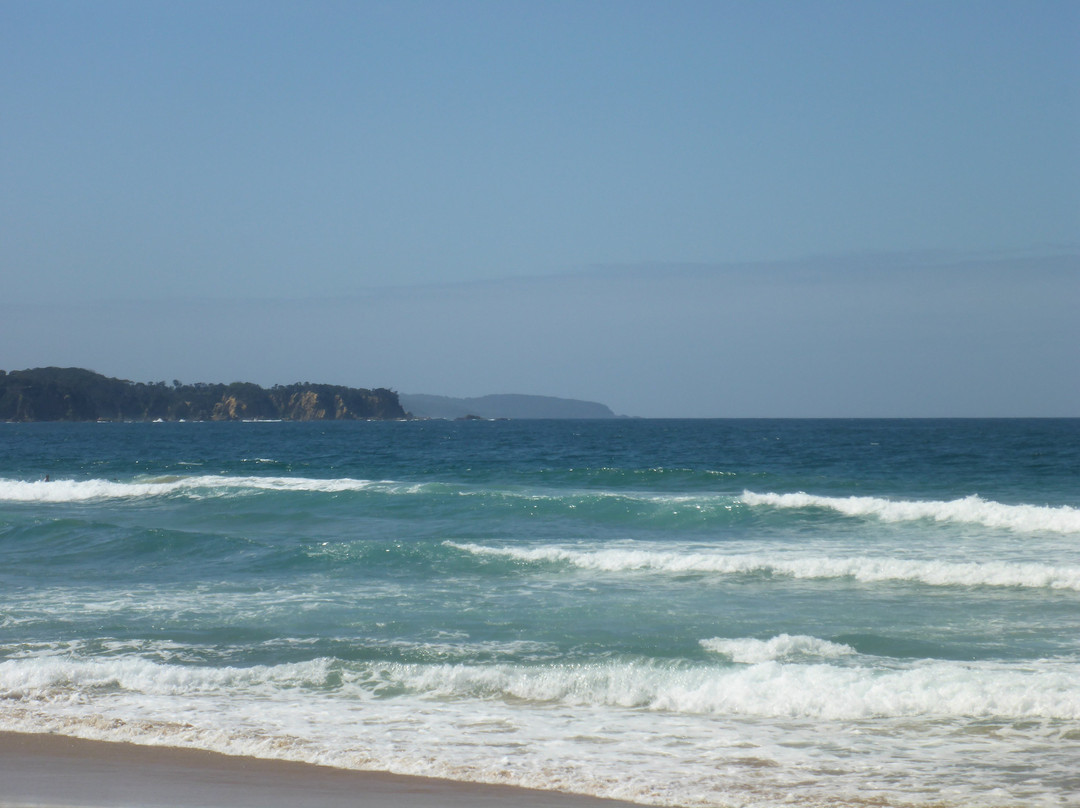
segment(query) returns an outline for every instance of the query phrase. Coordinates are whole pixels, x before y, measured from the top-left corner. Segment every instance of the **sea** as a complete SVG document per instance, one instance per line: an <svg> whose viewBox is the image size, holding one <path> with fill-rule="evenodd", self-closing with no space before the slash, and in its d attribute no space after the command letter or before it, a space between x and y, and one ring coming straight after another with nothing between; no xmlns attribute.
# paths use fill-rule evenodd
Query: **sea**
<svg viewBox="0 0 1080 808"><path fill-rule="evenodd" d="M679 420L609 419L588 421L481 421L0 424L0 730L57 734L561 791L667 806L1080 806L1080 420Z"/></svg>

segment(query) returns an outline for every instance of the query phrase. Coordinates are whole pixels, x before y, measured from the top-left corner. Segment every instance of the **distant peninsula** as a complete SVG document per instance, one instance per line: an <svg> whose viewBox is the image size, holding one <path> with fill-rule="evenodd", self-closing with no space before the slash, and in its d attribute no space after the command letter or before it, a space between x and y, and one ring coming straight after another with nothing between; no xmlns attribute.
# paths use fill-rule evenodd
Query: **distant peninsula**
<svg viewBox="0 0 1080 808"><path fill-rule="evenodd" d="M468 398L415 394L399 394L386 388L368 389L305 382L264 388L254 383L238 382L229 383L131 382L80 368L50 367L0 372L0 421L17 422L54 421L219 421L262 420L314 421L323 420L488 419L606 419L618 417L608 406L596 402L536 395L502 394Z"/></svg>
<svg viewBox="0 0 1080 808"><path fill-rule="evenodd" d="M535 395L501 394L470 398L456 398L444 396L417 394L399 394L401 403L414 417L440 419L460 419L472 417L491 419L597 419L618 417L606 405L594 402Z"/></svg>
<svg viewBox="0 0 1080 808"><path fill-rule="evenodd" d="M85 369L51 367L7 372L0 370L0 421L181 421L293 420L298 421L333 420L384 420L409 418L395 392L387 389L365 389L304 382L266 389L255 384L239 382L228 384L135 383L105 376Z"/></svg>

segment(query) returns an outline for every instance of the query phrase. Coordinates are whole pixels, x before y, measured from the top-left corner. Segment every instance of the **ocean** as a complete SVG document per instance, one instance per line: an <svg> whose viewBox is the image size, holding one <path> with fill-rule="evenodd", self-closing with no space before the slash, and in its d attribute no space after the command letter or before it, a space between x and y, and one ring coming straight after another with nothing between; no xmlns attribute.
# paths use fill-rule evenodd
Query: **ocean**
<svg viewBox="0 0 1080 808"><path fill-rule="evenodd" d="M573 792L668 806L1080 806L1080 420L652 420L588 421L493 421L0 424L0 730L60 734Z"/></svg>

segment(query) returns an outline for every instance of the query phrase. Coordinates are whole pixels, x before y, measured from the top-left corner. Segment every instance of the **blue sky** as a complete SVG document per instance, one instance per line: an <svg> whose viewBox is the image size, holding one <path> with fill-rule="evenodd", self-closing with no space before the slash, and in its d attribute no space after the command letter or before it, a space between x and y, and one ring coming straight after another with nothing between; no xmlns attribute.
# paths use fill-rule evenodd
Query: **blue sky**
<svg viewBox="0 0 1080 808"><path fill-rule="evenodd" d="M620 412L645 416L862 415L1080 415L1080 20L1074 2L917 2L778 2L6 3L0 11L0 368L72 364L135 380L329 382L451 395L521 392L601 400Z"/></svg>

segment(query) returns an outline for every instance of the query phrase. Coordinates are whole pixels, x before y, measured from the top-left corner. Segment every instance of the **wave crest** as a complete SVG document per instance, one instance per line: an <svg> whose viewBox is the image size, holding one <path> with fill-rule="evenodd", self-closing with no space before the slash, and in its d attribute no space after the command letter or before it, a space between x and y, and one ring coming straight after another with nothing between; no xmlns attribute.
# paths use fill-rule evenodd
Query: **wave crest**
<svg viewBox="0 0 1080 808"><path fill-rule="evenodd" d="M283 665L242 668L214 668L155 663L139 659L81 660L49 658L10 660L0 664L0 695L9 700L58 700L75 703L94 693L191 699L272 699L293 688L314 689L327 698L359 702L391 698L506 700L577 706L600 706L690 714L847 720L936 716L1066 720L1080 719L1080 690L1072 663L1041 661L1023 669L994 663L922 662L889 670L863 667L767 661L736 667L624 660L577 664L410 664L390 662L346 663L328 658Z"/></svg>
<svg viewBox="0 0 1080 808"><path fill-rule="evenodd" d="M833 497L812 495L803 492L793 493L756 493L745 490L740 499L745 504L751 506L764 506L782 509L828 509L846 516L873 517L890 522L929 520L940 522L971 523L993 528L1004 528L1022 532L1045 531L1064 533L1080 533L1080 509L1067 506L1008 505L984 499L976 495L948 501L893 500L876 497Z"/></svg>
<svg viewBox="0 0 1080 808"><path fill-rule="evenodd" d="M737 663L752 664L773 661L786 661L810 658L836 658L857 654L850 646L804 635L781 634L768 640L745 638L728 639L724 638L713 638L700 641L700 645L708 651L722 655Z"/></svg>
<svg viewBox="0 0 1080 808"><path fill-rule="evenodd" d="M119 499L138 499L179 495L194 498L203 498L269 491L336 493L350 491L365 491L381 486L387 489L400 488L403 484L346 478L328 479L248 476L244 477L202 475L189 477L165 476L126 482L99 479L81 480L60 479L49 481L0 480L0 501L34 503L56 503Z"/></svg>
<svg viewBox="0 0 1080 808"><path fill-rule="evenodd" d="M547 545L536 547L495 547L447 541L443 545L478 556L499 557L526 563L560 563L586 570L607 572L710 573L724 575L766 574L803 579L851 578L863 582L910 582L936 586L986 586L1063 589L1080 591L1080 567L1063 567L1034 563L994 562L956 562L870 557L817 557L785 555L770 556L755 554L726 555L721 553L660 551L643 549L614 549L587 551Z"/></svg>

